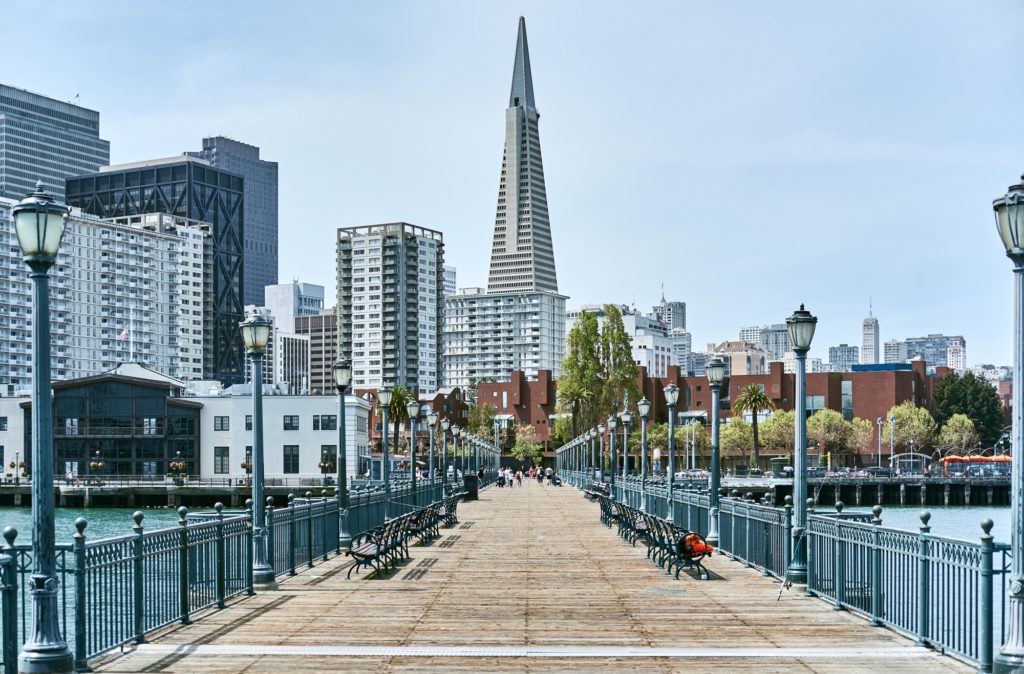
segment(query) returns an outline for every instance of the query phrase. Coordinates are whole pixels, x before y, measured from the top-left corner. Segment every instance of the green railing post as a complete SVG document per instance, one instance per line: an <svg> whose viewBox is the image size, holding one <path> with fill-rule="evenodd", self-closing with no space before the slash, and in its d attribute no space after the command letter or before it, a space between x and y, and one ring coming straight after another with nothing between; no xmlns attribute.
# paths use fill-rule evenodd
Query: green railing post
<svg viewBox="0 0 1024 674"><path fill-rule="evenodd" d="M135 644L145 643L143 584L144 571L143 566L143 541L144 529L143 525L144 515L141 511L136 511L133 515L134 524L132 528L135 535L133 542L133 593Z"/></svg>
<svg viewBox="0 0 1024 674"><path fill-rule="evenodd" d="M246 529L246 557L245 572L246 592L248 596L254 595L253 578L252 569L254 561L253 510L253 500L250 498L245 501L245 513L247 518Z"/></svg>
<svg viewBox="0 0 1024 674"><path fill-rule="evenodd" d="M16 528L8 526L3 529L4 544L2 553L8 558L3 567L2 585L3 589L2 620L2 658L5 672L16 672L16 664L19 645L17 632L18 626L17 618L18 614L17 608L18 598L17 552L14 543L18 533ZM76 563L76 582L81 566L77 563L79 547L84 558L84 538L80 546L76 537L75 543ZM79 517L75 524L82 522L81 530L85 529L85 520ZM85 650L76 648L76 669L78 664L77 655ZM79 615L77 600L76 602L76 629ZM80 536L80 530L75 536ZM84 610L82 614L84 623Z"/></svg>
<svg viewBox="0 0 1024 674"><path fill-rule="evenodd" d="M810 535L810 517L814 515L814 511L815 502L813 498L807 498L807 505L804 530L807 571L807 584L805 592L805 596L814 596L813 588L816 579L815 574L815 552L813 542ZM792 525L790 520L790 530L786 535L786 544L791 546L791 529ZM787 557L787 566L789 562Z"/></svg>
<svg viewBox="0 0 1024 674"><path fill-rule="evenodd" d="M330 526L332 518L329 517L331 505L326 498L322 498L320 504L321 515L320 520L320 525L321 537L323 545L323 561L329 560L329 552L331 545ZM337 526L335 526L333 531L338 531ZM337 540L337 535L333 537Z"/></svg>
<svg viewBox="0 0 1024 674"><path fill-rule="evenodd" d="M871 570L871 625L881 626L882 606L882 556L881 533L880 529L882 522L881 517L882 509L881 505L875 505L872 510L874 516L872 520L874 527L872 531Z"/></svg>
<svg viewBox="0 0 1024 674"><path fill-rule="evenodd" d="M216 603L218 608L225 608L226 562L226 553L224 527L223 503L218 502L214 504L214 509L217 513L216 564Z"/></svg>
<svg viewBox="0 0 1024 674"><path fill-rule="evenodd" d="M296 575L295 549L296 545L295 514L294 493L289 493L287 497L288 501L289 533L289 543L287 547L288 551L289 570L288 572L290 576Z"/></svg>
<svg viewBox="0 0 1024 674"><path fill-rule="evenodd" d="M986 518L981 523L983 534L981 538L980 582L981 580L980 597L979 646L978 650L979 664L979 672L987 673L992 672L993 662L993 537L990 532L993 526L993 520Z"/></svg>
<svg viewBox="0 0 1024 674"><path fill-rule="evenodd" d="M306 491L306 506L307 554L308 565L311 569L314 565L314 556L313 517L312 491Z"/></svg>
<svg viewBox="0 0 1024 674"><path fill-rule="evenodd" d="M730 512L730 548L729 553L730 559L735 560L736 556L736 500L739 496L739 491L734 489L731 493L733 500L731 503Z"/></svg>
<svg viewBox="0 0 1024 674"><path fill-rule="evenodd" d="M843 604L845 600L845 549L842 538L842 524L841 513L845 506L842 501L837 501L835 507L837 516L835 520L835 536L833 542L833 580L835 604L833 610L844 610Z"/></svg>
<svg viewBox="0 0 1024 674"><path fill-rule="evenodd" d="M273 571L275 577L277 576L276 559L275 551L276 547L275 518L275 510L273 506L274 501L272 496L267 496L265 500L265 512L267 551L267 561ZM288 546L289 551L293 549L294 537ZM292 562L292 575L294 575L294 562Z"/></svg>
<svg viewBox="0 0 1024 674"><path fill-rule="evenodd" d="M179 576L180 620L181 624L190 624L189 569L189 537L187 525L188 508L182 505L178 510L179 516L180 537L179 544Z"/></svg>
<svg viewBox="0 0 1024 674"><path fill-rule="evenodd" d="M918 576L918 628L916 645L922 646L926 644L928 636L929 602L928 590L929 586L929 544L928 535L930 531L929 521L931 516L928 511L921 511L920 516L921 522L919 539Z"/></svg>
<svg viewBox="0 0 1024 674"><path fill-rule="evenodd" d="M787 569L791 560L792 550L793 501L792 496L788 495L784 498L783 533L783 569ZM786 575L784 570L783 577Z"/></svg>
<svg viewBox="0 0 1024 674"><path fill-rule="evenodd" d="M744 558L745 564L748 568L753 567L752 559L752 544L751 507L749 501L745 506L745 524L744 547ZM752 497L752 493L747 492L748 499Z"/></svg>

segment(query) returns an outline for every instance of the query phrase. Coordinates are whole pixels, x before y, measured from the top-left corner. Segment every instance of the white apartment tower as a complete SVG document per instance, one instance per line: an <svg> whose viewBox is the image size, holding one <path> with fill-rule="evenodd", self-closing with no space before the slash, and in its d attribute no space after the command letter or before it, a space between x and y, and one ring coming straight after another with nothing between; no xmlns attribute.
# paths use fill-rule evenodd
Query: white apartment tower
<svg viewBox="0 0 1024 674"><path fill-rule="evenodd" d="M440 386L444 295L444 246L441 232L400 222L385 224L337 229L337 292L339 352L352 362L352 386L356 388L375 388L384 385L399 385L418 392L434 392Z"/></svg>
<svg viewBox="0 0 1024 674"><path fill-rule="evenodd" d="M908 359L907 343L903 340L894 339L884 342L884 363L905 363Z"/></svg>
<svg viewBox="0 0 1024 674"><path fill-rule="evenodd" d="M862 344L860 354L860 364L876 364L880 362L880 337L878 320L873 316L872 309L869 302L869 315L863 322Z"/></svg>
<svg viewBox="0 0 1024 674"><path fill-rule="evenodd" d="M966 364L966 340L961 336L953 336L950 339L947 349L947 360L946 365L961 375L965 373L967 369Z"/></svg>
<svg viewBox="0 0 1024 674"><path fill-rule="evenodd" d="M565 297L558 293L538 129L539 116L535 102L524 18L520 18L511 91L506 115L504 151L501 168L487 290L464 289L445 300L444 363L444 385L466 387L483 376L505 381L513 370L521 370L529 377L535 377L540 369L551 370L557 379L564 353L565 329Z"/></svg>

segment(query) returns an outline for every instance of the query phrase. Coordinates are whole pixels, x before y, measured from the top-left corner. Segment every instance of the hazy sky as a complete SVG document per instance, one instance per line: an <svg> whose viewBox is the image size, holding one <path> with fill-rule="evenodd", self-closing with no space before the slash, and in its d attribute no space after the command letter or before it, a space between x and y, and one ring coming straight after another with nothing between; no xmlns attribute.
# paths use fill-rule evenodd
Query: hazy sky
<svg viewBox="0 0 1024 674"><path fill-rule="evenodd" d="M220 134L259 145L264 158L280 162L280 277L324 284L333 295L335 227L403 220L444 231L447 261L458 268L458 286L485 286L518 16L526 15L560 291L570 303L633 302L647 312L661 294L685 301L695 347L735 337L743 325L780 322L802 302L820 318L812 355L826 358L829 345L858 344L871 296L883 340L941 332L966 336L969 363L1012 361L1012 275L992 222L991 202L1024 172L1022 3L1014 1L708 2L455 2L102 2L5 2L5 58L0 81L98 109L114 163L172 155L200 148L202 136Z"/></svg>

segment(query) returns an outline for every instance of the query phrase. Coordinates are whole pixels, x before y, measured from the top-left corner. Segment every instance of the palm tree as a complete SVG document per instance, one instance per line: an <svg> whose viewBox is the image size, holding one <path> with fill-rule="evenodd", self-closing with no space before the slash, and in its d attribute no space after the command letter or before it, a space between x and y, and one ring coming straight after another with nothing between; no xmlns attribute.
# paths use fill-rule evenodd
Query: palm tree
<svg viewBox="0 0 1024 674"><path fill-rule="evenodd" d="M757 384L751 384L742 390L732 405L734 411L740 413L746 412L751 414L752 418L753 441L754 445L754 465L759 468L759 449L758 416L762 412L774 409L774 403L764 392L761 386Z"/></svg>
<svg viewBox="0 0 1024 674"><path fill-rule="evenodd" d="M578 423L581 419L586 422L589 428L589 414L585 418L581 417L585 410L589 411L590 404L593 398L592 391L578 382L567 382L558 388L558 401L562 410L571 413L572 431L572 438L578 437Z"/></svg>
<svg viewBox="0 0 1024 674"><path fill-rule="evenodd" d="M388 410L388 417L390 422L395 424L393 448L390 450L394 453L399 452L399 445L401 434L401 430L408 419L407 404L411 398L411 394L409 390L399 385L393 386L391 401ZM385 434L388 429L384 429Z"/></svg>

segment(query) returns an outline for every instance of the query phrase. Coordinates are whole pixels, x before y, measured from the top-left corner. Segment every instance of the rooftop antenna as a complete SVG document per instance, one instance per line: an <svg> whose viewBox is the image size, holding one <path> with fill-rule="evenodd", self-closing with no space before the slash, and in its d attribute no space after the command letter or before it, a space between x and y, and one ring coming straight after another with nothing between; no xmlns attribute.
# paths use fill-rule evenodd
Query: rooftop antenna
<svg viewBox="0 0 1024 674"><path fill-rule="evenodd" d="M872 298L873 297L869 296L869 316L870 318L873 314L873 309Z"/></svg>

